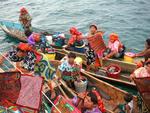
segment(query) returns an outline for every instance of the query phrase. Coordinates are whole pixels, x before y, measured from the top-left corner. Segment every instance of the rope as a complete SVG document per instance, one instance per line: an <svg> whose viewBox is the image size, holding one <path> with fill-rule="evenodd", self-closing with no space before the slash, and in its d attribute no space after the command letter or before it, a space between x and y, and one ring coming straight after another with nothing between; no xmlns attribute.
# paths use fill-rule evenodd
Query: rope
<svg viewBox="0 0 150 113"><path fill-rule="evenodd" d="M59 113L61 113L61 112L54 104L45 94L42 90L42 93L51 104L56 108Z"/></svg>

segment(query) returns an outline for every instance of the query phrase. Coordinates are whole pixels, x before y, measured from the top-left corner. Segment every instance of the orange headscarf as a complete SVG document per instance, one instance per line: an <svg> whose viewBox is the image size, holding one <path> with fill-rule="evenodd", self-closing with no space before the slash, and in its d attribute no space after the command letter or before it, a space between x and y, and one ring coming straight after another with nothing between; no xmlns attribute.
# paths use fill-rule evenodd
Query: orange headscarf
<svg viewBox="0 0 150 113"><path fill-rule="evenodd" d="M110 40L118 41L117 40L119 41L119 37L118 34L114 33L111 33L109 37Z"/></svg>
<svg viewBox="0 0 150 113"><path fill-rule="evenodd" d="M31 51L32 49L32 47L27 43L18 43L20 44L16 47L19 49L23 51Z"/></svg>

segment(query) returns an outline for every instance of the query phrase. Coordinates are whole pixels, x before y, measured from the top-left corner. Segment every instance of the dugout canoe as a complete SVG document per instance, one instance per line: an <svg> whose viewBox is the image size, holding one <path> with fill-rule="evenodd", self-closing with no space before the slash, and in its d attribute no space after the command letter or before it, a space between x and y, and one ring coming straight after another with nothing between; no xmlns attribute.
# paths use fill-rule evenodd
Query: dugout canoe
<svg viewBox="0 0 150 113"><path fill-rule="evenodd" d="M135 91L136 89L136 88L135 84L130 82L129 78L129 74L125 73L127 74L121 74L121 76L117 79L108 77L106 71L104 70L99 70L98 74L97 74L93 71L85 71L85 73L89 74L95 77L100 79L101 80L105 81L106 82L113 83L117 84L116 83L119 85L124 86L124 85L128 87L133 88ZM59 53L58 57L64 56L65 54L68 55L66 54L70 52L65 50L59 49L58 49L55 51ZM84 56L80 53L77 53L77 57L78 56L83 58L83 61L85 61L85 57L81 57Z"/></svg>
<svg viewBox="0 0 150 113"><path fill-rule="evenodd" d="M128 93L125 91L120 89L113 86L112 85L98 79L84 72L81 73L81 74L88 79L88 86L90 83L90 88L92 85L92 87L94 86L98 91L101 95L105 106L107 110L107 113L114 113L113 109L118 105L125 102L124 100L124 96ZM133 96L134 106L134 112L137 113L138 113L137 98L137 96ZM66 86L65 82L63 81L62 81L65 87L64 88L68 91L67 93L71 92L71 94L77 95L77 92L73 90ZM89 89L89 86L88 87Z"/></svg>
<svg viewBox="0 0 150 113"><path fill-rule="evenodd" d="M122 98L126 95L124 94L131 93L133 92L128 90L128 92L124 90L123 90L120 88L115 87L115 85L112 85L95 77L94 77L91 75L87 73L83 70L81 71L81 75L87 78L91 85L97 88L98 88L98 89L102 96L103 96L106 107L108 110L106 111L112 112L114 111L112 111L115 106L121 103L124 103L124 98ZM70 93L71 93L72 96L75 96L76 95L75 91L72 91L72 89L68 88L65 83L61 83L65 88L66 90L67 88L67 94ZM134 108L137 113L136 109L137 111L137 97L138 96L134 95L134 106L135 104ZM129 85L126 85L124 84L123 86L129 89L133 89L134 88ZM57 61L57 65L61 64L62 63L58 63L61 61ZM137 89L135 89L136 91L137 93ZM117 84L116 82L113 83ZM61 55L62 54L58 55L61 56ZM62 56L64 56L63 54ZM61 82L63 82L62 80Z"/></svg>
<svg viewBox="0 0 150 113"><path fill-rule="evenodd" d="M3 31L10 36L21 41L26 42L27 42L27 38L24 33L24 31L21 25L21 24L8 21L0 21L0 26ZM119 65L122 69L122 71L129 72L131 72L129 73L133 72L136 68L137 67L135 63L124 62L124 61L114 59L110 59L108 60L103 60L103 66L109 66L111 64L115 64ZM85 54L80 53L76 52L74 52L76 55L82 57L84 60L85 62L86 60ZM64 51L62 52L67 53L70 51L60 48L59 46L59 51ZM58 48L57 46L53 46L54 48ZM36 29L35 31L37 31Z"/></svg>
<svg viewBox="0 0 150 113"><path fill-rule="evenodd" d="M143 101L150 112L150 77L145 77L147 78L134 78L134 81L141 96L143 100Z"/></svg>
<svg viewBox="0 0 150 113"><path fill-rule="evenodd" d="M103 66L106 67L110 65L111 64L115 64L120 66L122 70L122 71L127 72L128 72L132 73L137 67L138 66L134 63L127 62L120 60L113 59L109 59L107 60L103 60ZM76 54L76 55L80 57L85 61L86 61L86 57L85 54L72 51L70 52L72 52ZM64 52L62 53L68 54L70 51L63 49L57 49L57 51Z"/></svg>
<svg viewBox="0 0 150 113"><path fill-rule="evenodd" d="M18 39L18 40L23 42L27 42L27 37L25 36L23 26L22 28L21 24L16 23L8 21L0 21L0 26L3 31L8 35L16 39Z"/></svg>

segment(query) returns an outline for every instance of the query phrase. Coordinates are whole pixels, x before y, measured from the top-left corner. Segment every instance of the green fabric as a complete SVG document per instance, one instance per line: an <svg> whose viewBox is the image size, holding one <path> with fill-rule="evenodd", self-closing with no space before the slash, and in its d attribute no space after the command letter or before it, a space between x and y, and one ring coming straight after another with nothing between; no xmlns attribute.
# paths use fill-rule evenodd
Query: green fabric
<svg viewBox="0 0 150 113"><path fill-rule="evenodd" d="M73 80L75 79L71 76L66 76L64 75L62 76L63 80L68 81Z"/></svg>
<svg viewBox="0 0 150 113"><path fill-rule="evenodd" d="M42 53L41 52L42 58L40 61L41 62L38 62L35 66L35 70L34 68L35 72L36 73L37 73L41 76L45 78L46 82L48 79L53 79L54 76L56 71L55 72L55 68L53 68L48 59L46 56L47 55L45 55Z"/></svg>

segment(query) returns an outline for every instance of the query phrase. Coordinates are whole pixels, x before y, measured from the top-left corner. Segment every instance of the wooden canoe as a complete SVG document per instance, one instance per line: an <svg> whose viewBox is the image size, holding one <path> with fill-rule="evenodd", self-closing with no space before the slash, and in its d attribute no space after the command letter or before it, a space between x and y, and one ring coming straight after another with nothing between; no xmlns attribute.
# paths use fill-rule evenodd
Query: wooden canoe
<svg viewBox="0 0 150 113"><path fill-rule="evenodd" d="M134 89L135 91L136 89L136 88L135 84L130 82L129 79L129 74L123 75L125 74L121 74L120 78L118 79L111 78L107 76L107 74L105 70L100 70L98 74L94 73L96 72L90 71L92 72L86 71L84 72L88 74L89 74L95 77L100 79L101 80L105 81L106 82L113 83L117 84L116 83L119 85L120 84L122 86L126 86ZM59 56L63 55L64 56L65 54L68 55L66 54L70 52L65 50L59 49L57 49L56 52L59 52L60 55ZM79 56L83 58L83 61L85 61L85 57L83 57L83 54L79 53L77 53L77 56Z"/></svg>
<svg viewBox="0 0 150 113"><path fill-rule="evenodd" d="M4 22L0 22L0 26L3 31L8 35L23 42L27 42L27 38L24 33L24 31L21 25L22 24L17 24L17 23L2 21Z"/></svg>
<svg viewBox="0 0 150 113"><path fill-rule="evenodd" d="M103 66L106 67L110 65L111 64L115 64L120 66L123 72L128 72L132 73L137 67L138 66L134 63L127 62L119 60L113 59L109 59L107 60L103 60ZM80 57L85 61L86 61L86 57L85 54L72 51L70 52L72 52L76 54L76 55ZM70 51L63 49L59 49L57 50L65 53L68 54Z"/></svg>
<svg viewBox="0 0 150 113"><path fill-rule="evenodd" d="M110 110L112 110L114 106L118 105L116 104L124 103L124 97L126 93L127 95L127 92L118 88L115 87L109 84L94 77L89 74L82 72L82 76L83 75L92 83L97 87L103 91L104 92L112 98L108 101L107 101L109 105L108 105ZM136 112L137 113L137 98L138 97L134 96L134 109Z"/></svg>
<svg viewBox="0 0 150 113"><path fill-rule="evenodd" d="M89 82L99 89L99 90L101 93L101 94L104 98L105 105L107 109L108 113L110 112L111 113L115 106L121 103L124 103L124 98L125 94L130 93L132 92L127 92L110 84L99 79L95 77L94 77L86 72L87 71L82 70L81 73L81 74L87 78ZM71 93L72 97L76 95L75 91L71 91L73 90L69 88L64 84L66 83L61 83L65 88L66 90L67 88L67 93ZM136 109L137 111L137 96L134 95L134 106L135 104L134 108L137 113ZM130 85L125 85L124 83L124 87L126 87L130 89L131 88L131 89L135 87L130 87L132 86ZM57 61L56 64L57 67L60 63L59 62L61 61ZM61 56L61 55L62 54L58 55ZM64 56L63 54L62 56Z"/></svg>
<svg viewBox="0 0 150 113"><path fill-rule="evenodd" d="M150 112L150 77L146 77L148 78L135 78L134 81L137 87L137 88L140 93L141 97L142 97L143 101L149 110Z"/></svg>
<svg viewBox="0 0 150 113"><path fill-rule="evenodd" d="M113 110L116 106L120 104L126 102L124 101L124 97L127 93L127 92L113 86L109 84L94 77L86 73L82 72L82 76L86 77L88 79L88 83L93 84L94 87L96 87L101 95L104 102L104 104L107 110L107 113L114 113ZM137 101L137 97L135 96L133 97L134 105L134 112L137 113L138 113ZM65 85L62 85L66 87L64 88L67 89L67 93L69 93L69 91L72 95L76 95L77 93L77 92L73 90L66 86L66 85L64 82Z"/></svg>

